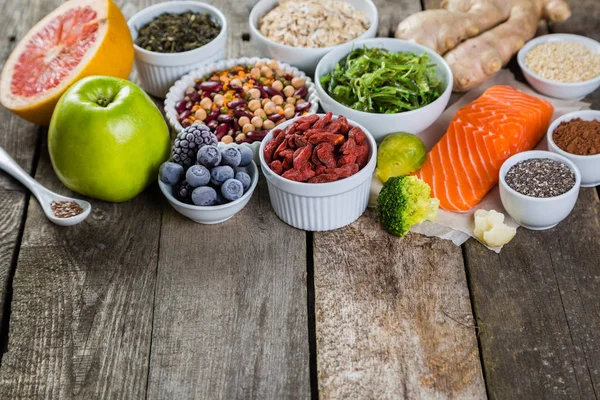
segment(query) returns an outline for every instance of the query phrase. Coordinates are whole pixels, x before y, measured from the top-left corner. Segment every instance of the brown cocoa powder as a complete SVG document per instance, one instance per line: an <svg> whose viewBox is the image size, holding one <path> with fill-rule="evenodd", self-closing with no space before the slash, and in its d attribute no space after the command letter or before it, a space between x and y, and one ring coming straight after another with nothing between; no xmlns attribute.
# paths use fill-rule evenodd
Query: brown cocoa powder
<svg viewBox="0 0 600 400"><path fill-rule="evenodd" d="M566 152L577 155L591 155L600 154L600 121L597 120L587 121L577 118L569 121L564 121L559 124L552 134L552 139L557 146Z"/></svg>

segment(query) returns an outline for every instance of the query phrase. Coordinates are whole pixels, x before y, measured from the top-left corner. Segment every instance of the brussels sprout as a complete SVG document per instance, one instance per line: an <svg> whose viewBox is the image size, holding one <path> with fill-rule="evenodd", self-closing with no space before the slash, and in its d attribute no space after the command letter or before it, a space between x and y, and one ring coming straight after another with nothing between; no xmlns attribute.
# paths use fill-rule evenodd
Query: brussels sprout
<svg viewBox="0 0 600 400"><path fill-rule="evenodd" d="M376 175L379 180L384 183L391 177L406 176L420 169L426 160L427 152L426 148L422 141L415 135L402 132L391 134L385 137L378 149L378 154Z"/></svg>

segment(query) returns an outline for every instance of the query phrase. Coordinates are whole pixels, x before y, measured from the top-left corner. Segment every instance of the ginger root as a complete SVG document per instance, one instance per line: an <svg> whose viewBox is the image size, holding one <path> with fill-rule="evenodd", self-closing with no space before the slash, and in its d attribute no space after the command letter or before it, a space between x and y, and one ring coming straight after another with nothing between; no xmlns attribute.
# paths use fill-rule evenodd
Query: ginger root
<svg viewBox="0 0 600 400"><path fill-rule="evenodd" d="M454 90L459 92L466 91L481 84L492 76L529 40L535 35L539 20L543 18L554 22L566 20L571 15L566 0L443 0L441 4L442 9L428 10L413 14L398 25L395 36L421 44L432 49L445 57L453 72L454 78Z"/></svg>

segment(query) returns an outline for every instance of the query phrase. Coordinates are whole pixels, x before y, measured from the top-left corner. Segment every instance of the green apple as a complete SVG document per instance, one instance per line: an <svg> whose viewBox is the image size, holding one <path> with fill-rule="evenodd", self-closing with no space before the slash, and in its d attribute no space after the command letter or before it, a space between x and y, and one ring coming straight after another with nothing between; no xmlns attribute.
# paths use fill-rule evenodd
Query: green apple
<svg viewBox="0 0 600 400"><path fill-rule="evenodd" d="M80 80L64 93L54 110L48 132L48 146L53 167L58 177L69 189L94 198L114 202L126 201L136 196L155 180L161 163L169 158L170 148L170 137L168 128L160 112L151 99L142 89L127 80L104 76L92 76Z"/></svg>

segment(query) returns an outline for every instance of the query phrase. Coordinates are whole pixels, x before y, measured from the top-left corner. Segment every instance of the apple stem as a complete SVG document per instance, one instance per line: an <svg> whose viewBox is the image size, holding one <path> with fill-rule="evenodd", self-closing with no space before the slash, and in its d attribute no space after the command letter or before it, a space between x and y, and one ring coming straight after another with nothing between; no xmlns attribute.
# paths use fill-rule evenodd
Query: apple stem
<svg viewBox="0 0 600 400"><path fill-rule="evenodd" d="M97 104L103 107L109 106L107 105L111 103L111 100L101 97L97 99Z"/></svg>

